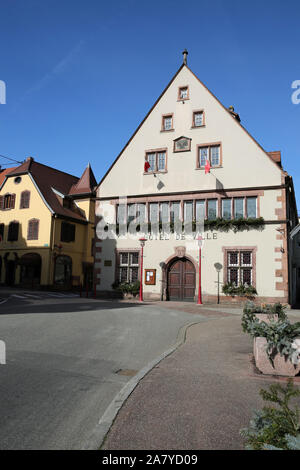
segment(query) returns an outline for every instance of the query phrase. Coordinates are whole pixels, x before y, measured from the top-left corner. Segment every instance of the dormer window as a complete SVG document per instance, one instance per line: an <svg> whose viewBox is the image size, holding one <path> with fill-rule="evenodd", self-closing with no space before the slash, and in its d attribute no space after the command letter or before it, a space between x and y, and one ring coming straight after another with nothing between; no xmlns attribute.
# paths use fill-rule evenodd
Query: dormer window
<svg viewBox="0 0 300 470"><path fill-rule="evenodd" d="M163 115L162 118L162 131L166 131L173 130L173 114L169 114L167 115Z"/></svg>
<svg viewBox="0 0 300 470"><path fill-rule="evenodd" d="M183 86L185 87L180 87L178 91L178 100L185 100L189 99L189 90L188 86Z"/></svg>

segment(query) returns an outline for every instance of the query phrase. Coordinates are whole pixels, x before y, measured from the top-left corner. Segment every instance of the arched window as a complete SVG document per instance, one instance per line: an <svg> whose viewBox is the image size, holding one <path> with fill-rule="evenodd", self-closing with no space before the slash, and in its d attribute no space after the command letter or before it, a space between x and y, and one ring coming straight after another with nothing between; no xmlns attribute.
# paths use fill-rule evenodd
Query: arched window
<svg viewBox="0 0 300 470"><path fill-rule="evenodd" d="M20 209L22 209L29 208L30 196L30 191L26 191L28 190L21 192L20 203Z"/></svg>
<svg viewBox="0 0 300 470"><path fill-rule="evenodd" d="M8 236L7 240L10 241L16 241L18 240L19 228L19 222L15 221L11 222L10 223L8 229Z"/></svg>
<svg viewBox="0 0 300 470"><path fill-rule="evenodd" d="M37 219L32 219L30 220L29 220L28 224L27 239L30 240L38 240L39 232L39 220Z"/></svg>
<svg viewBox="0 0 300 470"><path fill-rule="evenodd" d="M64 255L61 255L57 256L55 264L54 283L60 285L66 285L66 286L71 284L72 270L72 259L68 256Z"/></svg>

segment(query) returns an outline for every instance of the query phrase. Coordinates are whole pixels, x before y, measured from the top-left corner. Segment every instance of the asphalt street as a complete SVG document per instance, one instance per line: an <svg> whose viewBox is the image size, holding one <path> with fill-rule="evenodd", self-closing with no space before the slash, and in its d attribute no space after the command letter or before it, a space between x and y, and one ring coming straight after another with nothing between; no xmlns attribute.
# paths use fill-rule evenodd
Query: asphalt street
<svg viewBox="0 0 300 470"><path fill-rule="evenodd" d="M138 303L93 300L62 293L56 296L52 293L15 291L12 295L0 295L0 339L6 343L6 364L0 366L0 449L80 449L88 439L103 413L114 397L133 375L175 343L181 326L198 321L209 321L204 316L163 308L155 303L142 305Z"/></svg>

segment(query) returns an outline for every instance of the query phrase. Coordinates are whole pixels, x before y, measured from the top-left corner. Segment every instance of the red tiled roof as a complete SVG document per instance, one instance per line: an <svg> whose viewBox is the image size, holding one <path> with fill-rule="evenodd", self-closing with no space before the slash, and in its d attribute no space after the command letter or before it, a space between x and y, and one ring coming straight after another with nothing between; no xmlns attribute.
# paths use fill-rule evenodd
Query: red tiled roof
<svg viewBox="0 0 300 470"><path fill-rule="evenodd" d="M82 221L86 221L85 217L81 215L76 211L62 206L60 200L52 189L53 188L64 195L68 195L72 187L74 187L80 181L79 178L69 174L37 162L30 157L22 164L9 174L9 176L14 176L29 173L31 174L43 197L54 213L67 217L74 218Z"/></svg>
<svg viewBox="0 0 300 470"><path fill-rule="evenodd" d="M0 186L1 186L6 176L7 175L17 167L10 167L12 168L8 168L1 170L0 171Z"/></svg>

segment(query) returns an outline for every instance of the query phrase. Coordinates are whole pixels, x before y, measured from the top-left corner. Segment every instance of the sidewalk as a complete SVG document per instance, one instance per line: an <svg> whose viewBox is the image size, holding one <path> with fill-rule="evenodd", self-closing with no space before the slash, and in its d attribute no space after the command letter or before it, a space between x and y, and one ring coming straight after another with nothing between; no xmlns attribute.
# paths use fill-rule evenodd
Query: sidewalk
<svg viewBox="0 0 300 470"><path fill-rule="evenodd" d="M190 327L187 333L186 342L145 376L122 407L104 442L102 449L113 450L124 449L188 450L243 449L243 443L239 433L240 429L248 425L254 409L263 406L258 390L279 379L257 375L251 362L252 342L250 336L241 332L241 316L228 314L219 318L210 320Z"/></svg>

